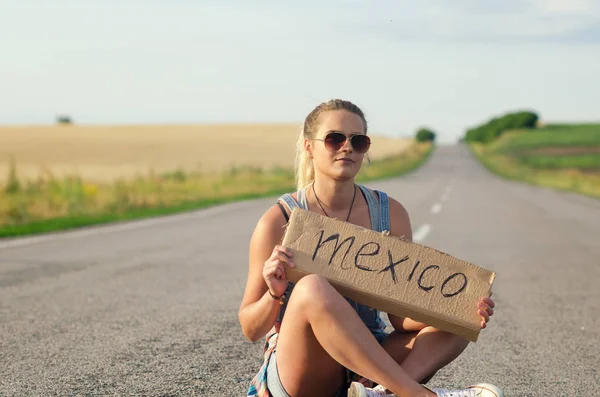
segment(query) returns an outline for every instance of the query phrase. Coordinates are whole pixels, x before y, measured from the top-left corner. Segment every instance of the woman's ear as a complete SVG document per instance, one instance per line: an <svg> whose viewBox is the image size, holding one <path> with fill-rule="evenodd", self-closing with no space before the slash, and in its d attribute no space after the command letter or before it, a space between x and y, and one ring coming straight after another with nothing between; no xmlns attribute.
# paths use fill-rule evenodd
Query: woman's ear
<svg viewBox="0 0 600 397"><path fill-rule="evenodd" d="M305 138L304 143L304 149L308 152L308 156L311 160L313 158L312 151L312 149L311 140Z"/></svg>

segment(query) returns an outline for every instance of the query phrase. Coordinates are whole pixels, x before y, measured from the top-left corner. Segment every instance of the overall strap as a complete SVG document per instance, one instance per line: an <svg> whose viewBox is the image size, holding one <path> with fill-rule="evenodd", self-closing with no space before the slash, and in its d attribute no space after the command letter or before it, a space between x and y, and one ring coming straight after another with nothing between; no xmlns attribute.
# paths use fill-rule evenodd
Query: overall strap
<svg viewBox="0 0 600 397"><path fill-rule="evenodd" d="M294 207L300 207L300 206L296 200L288 193L287 193L283 195L278 199L284 202L288 208L290 212L290 214Z"/></svg>
<svg viewBox="0 0 600 397"><path fill-rule="evenodd" d="M362 185L358 185L363 193L366 199L368 205L371 222L371 226L372 230L377 231L382 231L379 230L380 224L380 205L378 201L377 196L370 190Z"/></svg>
<svg viewBox="0 0 600 397"><path fill-rule="evenodd" d="M302 189L301 189L297 192L298 202L300 208L307 209L308 207L308 205L306 199L306 189L313 184L311 184Z"/></svg>
<svg viewBox="0 0 600 397"><path fill-rule="evenodd" d="M298 201L295 200L289 192L279 197L277 204L278 204L287 222L289 222L289 217L280 201L283 201L288 208L290 213L290 215L295 207L306 209L307 208L306 199L305 189L301 189L301 190L297 192L298 197Z"/></svg>
<svg viewBox="0 0 600 397"><path fill-rule="evenodd" d="M376 190L379 196L380 200L380 220L379 231L383 232L384 230L389 232L391 228L389 210L389 200L388 196L385 192Z"/></svg>

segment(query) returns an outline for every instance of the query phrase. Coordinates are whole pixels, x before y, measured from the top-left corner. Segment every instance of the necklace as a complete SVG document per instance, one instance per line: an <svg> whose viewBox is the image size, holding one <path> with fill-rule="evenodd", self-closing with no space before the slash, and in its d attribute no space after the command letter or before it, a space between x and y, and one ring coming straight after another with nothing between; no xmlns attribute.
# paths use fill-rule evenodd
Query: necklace
<svg viewBox="0 0 600 397"><path fill-rule="evenodd" d="M312 185L312 189L318 204L326 216L329 217L329 216L323 207L320 200L317 195L314 186L314 182ZM353 206L355 200L356 194L356 186L354 186L354 192L352 200L348 214L346 220L346 222L348 222Z"/></svg>

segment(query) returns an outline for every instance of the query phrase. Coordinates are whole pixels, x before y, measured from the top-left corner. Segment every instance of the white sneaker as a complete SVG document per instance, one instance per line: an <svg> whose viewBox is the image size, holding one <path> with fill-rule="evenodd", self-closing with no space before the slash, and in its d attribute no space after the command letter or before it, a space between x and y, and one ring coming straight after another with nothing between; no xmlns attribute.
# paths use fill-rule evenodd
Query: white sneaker
<svg viewBox="0 0 600 397"><path fill-rule="evenodd" d="M503 393L501 389L491 384L485 383L481 383L471 386L467 387L466 389L460 390L434 389L432 391L437 394L438 397L504 397Z"/></svg>
<svg viewBox="0 0 600 397"><path fill-rule="evenodd" d="M393 394L386 394L386 388L381 385L379 385L374 388L367 388L362 384L358 382L352 382L350 387L348 391L348 397L381 397L385 396L390 397L397 397Z"/></svg>

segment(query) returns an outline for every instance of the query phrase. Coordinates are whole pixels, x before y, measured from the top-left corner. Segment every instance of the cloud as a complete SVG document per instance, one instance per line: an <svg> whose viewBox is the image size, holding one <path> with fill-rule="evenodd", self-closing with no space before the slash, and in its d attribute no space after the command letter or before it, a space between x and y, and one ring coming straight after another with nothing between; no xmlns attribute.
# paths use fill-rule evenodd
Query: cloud
<svg viewBox="0 0 600 397"><path fill-rule="evenodd" d="M567 15L572 14L583 15L596 14L597 19L600 12L600 6L596 0L529 0L531 4L543 13L548 14Z"/></svg>
<svg viewBox="0 0 600 397"><path fill-rule="evenodd" d="M594 0L509 0L495 3L472 0L457 0L450 2L443 0L427 0L416 4L402 0L394 2L379 0L374 0L369 3L360 3L354 4L346 10L355 17L345 24L349 28L363 25L364 30L386 35L399 39L457 41L596 41L600 34L600 1Z"/></svg>

